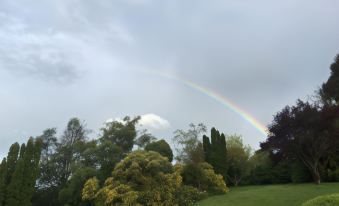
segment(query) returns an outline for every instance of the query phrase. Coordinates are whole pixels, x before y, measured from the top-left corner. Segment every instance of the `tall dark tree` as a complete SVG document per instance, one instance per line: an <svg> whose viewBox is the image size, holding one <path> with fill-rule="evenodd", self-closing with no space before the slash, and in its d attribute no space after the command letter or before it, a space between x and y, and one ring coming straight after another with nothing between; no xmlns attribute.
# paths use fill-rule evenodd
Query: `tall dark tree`
<svg viewBox="0 0 339 206"><path fill-rule="evenodd" d="M31 206L31 200L34 190L38 172L39 160L40 162L41 141L39 140L36 141L32 138L30 138L25 146L23 143L20 149L20 155L15 167L15 171L14 172L10 183L7 188L7 194L5 202L7 206Z"/></svg>
<svg viewBox="0 0 339 206"><path fill-rule="evenodd" d="M0 206L3 206L5 198L6 186L5 180L6 176L6 172L7 166L6 158L3 158L3 159L0 165Z"/></svg>
<svg viewBox="0 0 339 206"><path fill-rule="evenodd" d="M205 156L205 161L212 165L217 174L221 174L226 180L227 170L227 154L226 143L226 139L224 134L220 134L220 132L214 128L212 128L211 131L211 142L207 136L203 136L203 145Z"/></svg>
<svg viewBox="0 0 339 206"><path fill-rule="evenodd" d="M315 183L319 184L321 182L320 171L328 161L331 145L332 137L328 132L328 126L324 120L323 122L323 112L319 106L298 100L296 106L286 107L274 117L273 123L269 127L269 136L265 143L261 144L262 149L270 152L270 154L274 159L274 156L279 156L283 160L296 158L300 161L307 167L311 174Z"/></svg>
<svg viewBox="0 0 339 206"><path fill-rule="evenodd" d="M20 145L17 143L13 143L15 144L12 144L9 151L6 159L7 161L7 167L6 172L5 183L7 186L10 182L12 177L13 172L14 173L16 165L17 162L20 149Z"/></svg>
<svg viewBox="0 0 339 206"><path fill-rule="evenodd" d="M13 143L15 144L12 144L9 150L6 160L3 160L2 165L2 169L1 170L3 171L1 175L2 181L2 185L0 189L0 197L1 201L0 204L1 206L5 205L7 197L8 197L8 186L11 182L13 174L15 170L18 159L19 152L20 150L20 145L17 143Z"/></svg>
<svg viewBox="0 0 339 206"><path fill-rule="evenodd" d="M331 74L328 80L322 86L320 90L320 94L323 99L328 104L334 104L339 105L339 55L337 55L333 64L330 66Z"/></svg>
<svg viewBox="0 0 339 206"><path fill-rule="evenodd" d="M23 188L23 184L25 169L25 164L24 160L25 154L25 148L26 150L25 144L22 144L20 148L20 154L15 166L15 169L10 182L7 187L7 191L5 203L6 206L20 206L21 200L21 192Z"/></svg>

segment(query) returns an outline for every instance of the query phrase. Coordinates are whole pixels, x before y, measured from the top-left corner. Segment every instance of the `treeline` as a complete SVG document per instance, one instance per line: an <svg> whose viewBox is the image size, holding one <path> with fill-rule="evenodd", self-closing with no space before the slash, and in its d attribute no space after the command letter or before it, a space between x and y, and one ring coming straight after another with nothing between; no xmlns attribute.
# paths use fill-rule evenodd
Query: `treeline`
<svg viewBox="0 0 339 206"><path fill-rule="evenodd" d="M30 138L26 144L22 144L21 146L17 143L13 144L10 148L7 158L3 159L0 166L0 205L20 205L24 206L31 205L31 198L35 191L36 179L38 175L41 149L41 141Z"/></svg>
<svg viewBox="0 0 339 206"><path fill-rule="evenodd" d="M166 140L158 139L146 131L139 131L137 127L140 117L131 118L127 116L121 121L114 121L105 123L98 138L92 140L88 137L91 131L86 128L86 124L77 118L71 118L61 135L57 136L56 128L46 129L40 136L29 139L27 143L20 146L16 143L12 145L0 166L0 206L36 206L47 205L51 206L132 205L149 205L182 206L189 205L209 195L222 194L229 192L229 186L285 183L314 182L319 184L323 181L339 181L339 55L331 66L331 76L316 93L313 101L298 100L295 106L287 106L275 115L273 121L269 126L269 136L260 146L260 150L254 151L244 143L240 135L225 135L213 127L209 132L204 124L190 124L188 129L175 131L172 140L176 150L174 153Z"/></svg>

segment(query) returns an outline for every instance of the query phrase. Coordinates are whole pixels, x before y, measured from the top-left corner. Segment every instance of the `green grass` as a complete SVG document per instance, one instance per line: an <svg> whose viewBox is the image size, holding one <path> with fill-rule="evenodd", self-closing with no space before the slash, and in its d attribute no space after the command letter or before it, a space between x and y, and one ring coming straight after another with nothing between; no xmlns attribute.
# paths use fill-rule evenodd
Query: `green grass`
<svg viewBox="0 0 339 206"><path fill-rule="evenodd" d="M218 196L214 196L197 203L195 206L300 206L304 202L317 196L335 193L339 193L339 183L325 183L320 185L310 184L302 184L294 185L296 184L280 185L256 186L250 186L234 188L231 188L229 193L225 195Z"/></svg>

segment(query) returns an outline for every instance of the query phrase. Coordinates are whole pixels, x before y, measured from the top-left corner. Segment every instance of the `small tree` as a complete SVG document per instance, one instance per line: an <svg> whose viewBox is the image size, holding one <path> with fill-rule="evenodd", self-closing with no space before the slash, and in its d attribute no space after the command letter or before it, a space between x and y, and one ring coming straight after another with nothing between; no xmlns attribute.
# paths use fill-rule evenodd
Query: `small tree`
<svg viewBox="0 0 339 206"><path fill-rule="evenodd" d="M243 179L245 177L249 174L250 170L249 160L251 151L251 149L249 146L245 146L243 143L241 136L237 135L232 135L227 137L227 161L228 165L227 178L234 186L238 186L238 185Z"/></svg>
<svg viewBox="0 0 339 206"><path fill-rule="evenodd" d="M99 189L97 188L98 184L97 180L91 179L86 182L82 195L84 200L94 200L99 205L176 205L175 192L180 188L182 179L179 173L174 171L173 167L167 159L156 152L135 151L131 153L116 166L112 174L112 177L107 179L103 188Z"/></svg>
<svg viewBox="0 0 339 206"><path fill-rule="evenodd" d="M157 152L163 156L168 158L168 159L171 163L173 160L173 153L171 148L169 144L164 140L158 140L160 141L153 142L147 145L146 144L145 150L148 151L153 151Z"/></svg>
<svg viewBox="0 0 339 206"><path fill-rule="evenodd" d="M182 166L181 172L183 179L184 184L192 186L196 188L201 192L206 191L212 194L223 194L229 191L228 190L228 189L222 175L216 174L213 169L213 167L209 164L205 162L201 163L195 164L187 164Z"/></svg>
<svg viewBox="0 0 339 206"><path fill-rule="evenodd" d="M185 163L197 163L204 162L204 153L203 149L202 142L201 143L202 136L206 131L207 130L205 125L201 123L197 125L193 124L189 124L189 128L187 131L183 130L177 130L174 132L174 136L173 140L177 145L176 149L178 154L176 158L179 161Z"/></svg>

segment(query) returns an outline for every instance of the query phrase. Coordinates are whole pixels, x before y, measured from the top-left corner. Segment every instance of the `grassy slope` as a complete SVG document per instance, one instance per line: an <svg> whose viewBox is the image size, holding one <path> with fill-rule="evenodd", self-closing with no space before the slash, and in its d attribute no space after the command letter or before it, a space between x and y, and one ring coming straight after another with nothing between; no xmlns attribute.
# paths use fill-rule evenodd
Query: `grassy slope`
<svg viewBox="0 0 339 206"><path fill-rule="evenodd" d="M326 183L318 186L313 184L303 184L295 185L291 184L287 185L254 186L231 188L231 190L228 194L219 196L215 196L202 201L196 204L195 206L260 206L288 206L299 206L305 201L320 195L336 193L339 193L339 183Z"/></svg>

